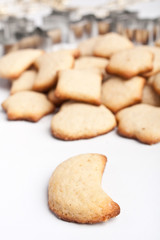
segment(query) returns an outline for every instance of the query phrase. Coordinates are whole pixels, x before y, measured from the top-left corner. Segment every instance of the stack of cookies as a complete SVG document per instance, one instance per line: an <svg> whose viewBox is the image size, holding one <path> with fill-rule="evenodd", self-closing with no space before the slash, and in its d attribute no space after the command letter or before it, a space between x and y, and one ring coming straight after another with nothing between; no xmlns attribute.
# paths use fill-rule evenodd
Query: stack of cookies
<svg viewBox="0 0 160 240"><path fill-rule="evenodd" d="M36 122L44 116L56 110L51 123L51 131L54 137L65 140L72 140L90 138L109 132L118 125L118 133L129 138L135 138L142 142L149 144L160 142L160 48L148 46L134 46L131 41L115 33L108 33L108 34L89 39L79 44L78 49L68 50L61 50L54 52L47 53L41 50L29 49L15 51L3 56L0 60L0 77L11 80L12 84L10 92L11 96L1 104L3 108L7 113L9 120L27 120Z"/></svg>

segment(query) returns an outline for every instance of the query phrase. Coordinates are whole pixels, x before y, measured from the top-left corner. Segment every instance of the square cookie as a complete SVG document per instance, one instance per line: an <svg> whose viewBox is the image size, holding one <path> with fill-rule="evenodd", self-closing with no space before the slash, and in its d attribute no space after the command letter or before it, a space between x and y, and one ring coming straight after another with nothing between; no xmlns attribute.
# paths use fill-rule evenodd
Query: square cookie
<svg viewBox="0 0 160 240"><path fill-rule="evenodd" d="M101 86L102 77L98 70L92 69L84 69L82 70L75 69L71 70L65 70L60 72L58 82L56 88L55 95L59 98L64 99L68 99L85 102L98 105L100 104Z"/></svg>

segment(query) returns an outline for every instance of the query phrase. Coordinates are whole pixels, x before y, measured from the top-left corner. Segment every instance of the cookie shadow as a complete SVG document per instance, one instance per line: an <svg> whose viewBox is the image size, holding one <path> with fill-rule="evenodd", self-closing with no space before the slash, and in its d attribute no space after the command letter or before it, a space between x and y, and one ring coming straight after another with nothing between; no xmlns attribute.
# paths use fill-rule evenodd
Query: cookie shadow
<svg viewBox="0 0 160 240"><path fill-rule="evenodd" d="M0 89L10 90L11 84L12 83L8 81L8 80L0 78Z"/></svg>

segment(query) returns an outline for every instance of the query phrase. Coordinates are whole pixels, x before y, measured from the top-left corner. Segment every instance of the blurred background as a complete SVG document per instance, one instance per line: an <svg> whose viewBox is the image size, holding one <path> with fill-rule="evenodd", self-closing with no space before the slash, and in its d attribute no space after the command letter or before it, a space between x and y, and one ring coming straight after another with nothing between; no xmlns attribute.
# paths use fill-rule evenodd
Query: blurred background
<svg viewBox="0 0 160 240"><path fill-rule="evenodd" d="M136 44L152 44L160 39L160 0L153 1L145 0L87 0L83 1L79 0L0 0L0 42L1 54L21 48L26 48L30 47L37 48L42 48L46 50L50 50L57 47L59 45L75 45L81 41L97 35L102 35L112 31L117 32L133 41Z"/></svg>

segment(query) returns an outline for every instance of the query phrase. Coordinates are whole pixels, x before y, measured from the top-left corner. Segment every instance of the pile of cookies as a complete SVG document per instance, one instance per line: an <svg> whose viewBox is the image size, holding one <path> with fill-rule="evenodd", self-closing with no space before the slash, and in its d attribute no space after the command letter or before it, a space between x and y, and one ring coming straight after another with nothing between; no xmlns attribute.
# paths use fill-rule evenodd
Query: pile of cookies
<svg viewBox="0 0 160 240"><path fill-rule="evenodd" d="M79 44L78 49L68 50L62 50L47 53L41 50L33 49L18 50L5 55L0 60L0 77L8 79L12 82L10 95L2 104L3 109L7 112L8 119L13 120L27 120L35 122L42 118L45 115L55 111L51 124L51 133L57 138L65 140L72 140L90 138L109 132L118 125L118 130L119 134L129 138L135 138L142 142L149 144L160 142L160 48L155 46L134 46L132 42L124 37L114 33L108 33L108 34L89 39Z"/></svg>

